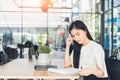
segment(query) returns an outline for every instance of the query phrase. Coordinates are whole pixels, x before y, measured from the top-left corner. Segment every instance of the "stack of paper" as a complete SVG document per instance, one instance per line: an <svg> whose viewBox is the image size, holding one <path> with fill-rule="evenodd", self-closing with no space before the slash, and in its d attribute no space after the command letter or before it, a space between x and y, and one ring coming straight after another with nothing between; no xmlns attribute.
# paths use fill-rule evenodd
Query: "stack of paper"
<svg viewBox="0 0 120 80"><path fill-rule="evenodd" d="M79 73L79 69L75 68L65 68L61 69L53 68L48 68L48 71L51 72L63 74L78 74Z"/></svg>

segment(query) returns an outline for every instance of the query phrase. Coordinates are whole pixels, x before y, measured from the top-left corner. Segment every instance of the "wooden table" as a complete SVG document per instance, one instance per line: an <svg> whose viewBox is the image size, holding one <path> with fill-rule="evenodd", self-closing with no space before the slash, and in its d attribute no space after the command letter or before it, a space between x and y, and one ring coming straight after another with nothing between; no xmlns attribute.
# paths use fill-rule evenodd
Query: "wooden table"
<svg viewBox="0 0 120 80"><path fill-rule="evenodd" d="M31 60L25 59L17 59L15 60L14 60L8 63L1 66L0 67L0 78L3 79L1 78L6 79L34 79L34 80L38 79L42 80L40 79L49 79L47 80L52 79L69 79L73 80L79 78L79 75L78 74L72 75L66 75L53 73L46 71L44 71L34 70L34 66Z"/></svg>

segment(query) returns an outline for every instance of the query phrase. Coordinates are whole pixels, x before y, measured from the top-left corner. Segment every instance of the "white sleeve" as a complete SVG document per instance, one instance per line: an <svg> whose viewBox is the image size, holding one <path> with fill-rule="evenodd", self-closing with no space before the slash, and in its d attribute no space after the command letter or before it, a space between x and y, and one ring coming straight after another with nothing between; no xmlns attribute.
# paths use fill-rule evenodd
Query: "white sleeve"
<svg viewBox="0 0 120 80"><path fill-rule="evenodd" d="M101 45L99 45L95 47L94 51L95 55L95 59L98 66L104 73L105 75L103 76L107 77L108 76L107 73L105 62L105 53Z"/></svg>

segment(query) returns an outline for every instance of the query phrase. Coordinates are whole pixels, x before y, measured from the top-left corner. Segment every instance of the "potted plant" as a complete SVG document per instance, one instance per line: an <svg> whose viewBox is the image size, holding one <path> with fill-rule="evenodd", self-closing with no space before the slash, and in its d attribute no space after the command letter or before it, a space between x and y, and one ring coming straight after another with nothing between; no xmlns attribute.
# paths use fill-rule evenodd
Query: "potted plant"
<svg viewBox="0 0 120 80"><path fill-rule="evenodd" d="M42 46L38 46L38 53L41 54L47 54L51 52L51 50L49 46L44 46L46 45Z"/></svg>
<svg viewBox="0 0 120 80"><path fill-rule="evenodd" d="M42 45L44 46L41 45L39 46L38 47L38 54L39 52L38 60L38 64L43 65L50 65L50 63L53 57L53 55L48 54L51 52L51 48L48 46Z"/></svg>

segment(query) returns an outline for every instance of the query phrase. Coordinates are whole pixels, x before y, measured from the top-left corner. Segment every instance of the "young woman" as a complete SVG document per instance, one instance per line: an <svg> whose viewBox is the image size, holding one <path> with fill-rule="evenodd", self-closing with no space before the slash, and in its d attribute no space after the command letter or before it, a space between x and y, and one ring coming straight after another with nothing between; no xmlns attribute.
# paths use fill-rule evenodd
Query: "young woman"
<svg viewBox="0 0 120 80"><path fill-rule="evenodd" d="M107 80L108 75L107 72L105 62L105 54L103 49L101 45L100 45L94 41L93 40L86 26L82 21L78 20L75 21L71 24L69 28L69 32L71 36L67 38L66 45L66 51L64 59L64 67L72 67L79 68L80 70L79 74L84 77L84 80L100 80L102 79ZM71 50L72 48L73 50L73 51Z"/></svg>

